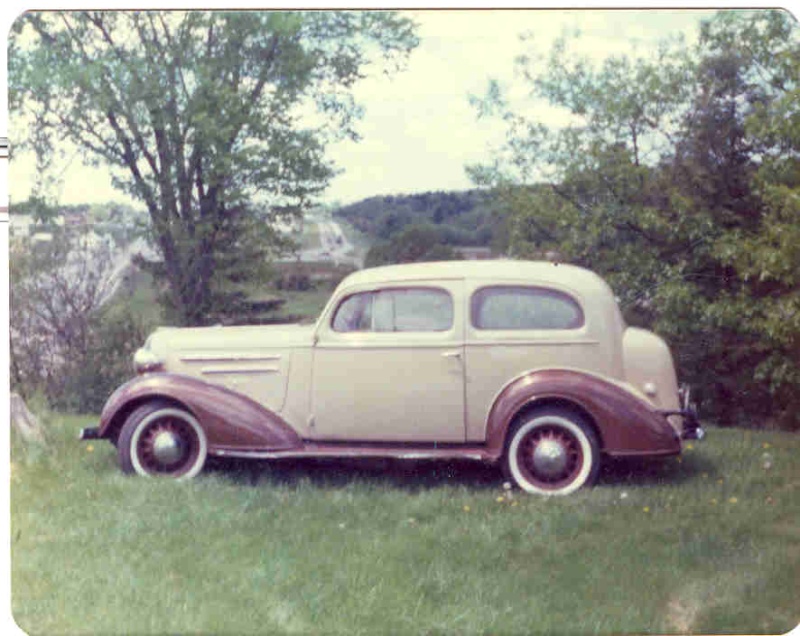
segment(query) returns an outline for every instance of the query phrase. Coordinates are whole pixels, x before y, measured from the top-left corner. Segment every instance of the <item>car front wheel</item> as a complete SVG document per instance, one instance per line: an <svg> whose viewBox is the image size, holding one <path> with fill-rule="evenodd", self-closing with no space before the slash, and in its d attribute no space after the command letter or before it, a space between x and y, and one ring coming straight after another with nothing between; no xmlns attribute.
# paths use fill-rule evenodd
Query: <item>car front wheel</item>
<svg viewBox="0 0 800 636"><path fill-rule="evenodd" d="M528 492L546 495L564 495L594 483L598 474L600 462L599 445L592 429L581 417L566 409L542 408L525 414L512 428L504 460L506 472L520 488Z"/></svg>
<svg viewBox="0 0 800 636"><path fill-rule="evenodd" d="M155 401L144 404L133 411L126 420L120 432L117 446L120 465L124 473L135 473L145 476L161 476L179 479L190 479L201 471L207 457L207 443L204 431L195 418L185 410L165 402Z"/></svg>

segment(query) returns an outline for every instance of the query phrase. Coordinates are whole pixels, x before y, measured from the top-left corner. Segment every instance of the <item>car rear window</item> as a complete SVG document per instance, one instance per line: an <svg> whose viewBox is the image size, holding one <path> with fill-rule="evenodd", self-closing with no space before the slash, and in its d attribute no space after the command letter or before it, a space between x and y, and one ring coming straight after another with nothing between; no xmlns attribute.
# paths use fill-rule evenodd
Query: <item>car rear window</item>
<svg viewBox="0 0 800 636"><path fill-rule="evenodd" d="M339 332L414 332L447 331L453 326L453 301L449 293L444 290L436 288L395 288L358 293L347 297L338 306L332 324L333 330Z"/></svg>
<svg viewBox="0 0 800 636"><path fill-rule="evenodd" d="M472 324L476 329L492 330L576 329L584 325L584 315L580 305L568 294L548 288L521 286L494 286L479 289L473 295L471 306L471 316Z"/></svg>

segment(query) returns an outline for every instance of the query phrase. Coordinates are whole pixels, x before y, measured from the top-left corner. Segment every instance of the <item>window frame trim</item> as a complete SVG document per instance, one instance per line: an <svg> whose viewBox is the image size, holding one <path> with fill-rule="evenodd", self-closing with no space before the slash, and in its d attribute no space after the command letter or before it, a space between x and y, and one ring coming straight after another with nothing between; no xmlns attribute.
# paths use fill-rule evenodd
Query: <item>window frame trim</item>
<svg viewBox="0 0 800 636"><path fill-rule="evenodd" d="M450 290L440 286L431 284L426 285L399 285L383 286L357 291L344 295L338 302L331 313L328 328L331 332L341 336L353 334L431 334L443 334L452 331L456 324L456 303L453 294ZM451 321L447 328L441 329L390 331L378 331L371 328L367 330L361 330L339 331L333 325L343 304L353 297L364 294L375 295L381 292L392 291L408 291L411 290L431 290L445 294L450 302ZM371 321L374 327L374 314ZM374 297L369 300L374 303Z"/></svg>
<svg viewBox="0 0 800 636"><path fill-rule="evenodd" d="M511 283L484 284L472 290L468 303L470 328L484 333L496 331L507 332L519 332L544 331L548 332L567 331L576 331L586 327L586 313L582 304L574 295L564 290L537 284ZM578 323L572 326L552 327L525 327L521 328L513 327L481 327L476 322L476 309L477 299L481 292L493 289L524 289L544 292L552 297L565 298L577 307L580 319Z"/></svg>

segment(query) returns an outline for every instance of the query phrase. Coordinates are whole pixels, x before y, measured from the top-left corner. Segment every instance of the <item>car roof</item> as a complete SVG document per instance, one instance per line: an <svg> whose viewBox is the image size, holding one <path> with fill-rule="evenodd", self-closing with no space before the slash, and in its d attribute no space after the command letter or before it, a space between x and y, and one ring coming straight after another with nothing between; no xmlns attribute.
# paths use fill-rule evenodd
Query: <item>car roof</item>
<svg viewBox="0 0 800 636"><path fill-rule="evenodd" d="M592 271L572 265L540 261L526 261L503 259L498 260L443 261L392 265L364 269L353 273L344 280L342 284L353 285L380 283L451 279L478 279L517 280L521 282L560 285L580 291L595 291L611 292L603 279Z"/></svg>

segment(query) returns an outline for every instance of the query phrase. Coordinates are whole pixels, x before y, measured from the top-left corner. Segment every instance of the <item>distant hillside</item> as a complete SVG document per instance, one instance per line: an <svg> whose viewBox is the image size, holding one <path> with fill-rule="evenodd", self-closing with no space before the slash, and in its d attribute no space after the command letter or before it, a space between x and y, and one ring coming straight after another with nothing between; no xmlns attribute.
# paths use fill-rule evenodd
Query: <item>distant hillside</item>
<svg viewBox="0 0 800 636"><path fill-rule="evenodd" d="M372 237L378 242L390 240L409 225L434 226L440 242L445 245L460 246L483 246L503 244L505 234L503 218L495 211L495 204L490 193L480 190L451 192L429 192L417 194L372 197L333 211L334 216L345 220L362 232Z"/></svg>

